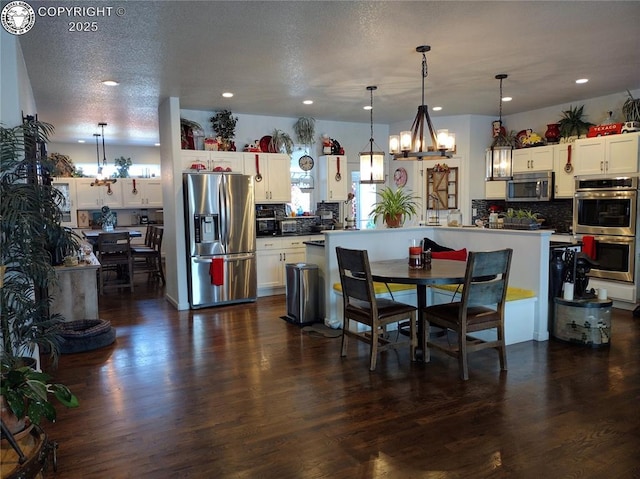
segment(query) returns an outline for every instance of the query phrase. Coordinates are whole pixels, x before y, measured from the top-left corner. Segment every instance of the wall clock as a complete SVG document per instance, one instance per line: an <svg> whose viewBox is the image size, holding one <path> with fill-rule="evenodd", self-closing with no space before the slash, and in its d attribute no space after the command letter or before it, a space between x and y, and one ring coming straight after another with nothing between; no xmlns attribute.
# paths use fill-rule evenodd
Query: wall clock
<svg viewBox="0 0 640 479"><path fill-rule="evenodd" d="M407 172L404 168L400 167L395 170L394 175L394 181L397 187L403 187L406 185L408 177Z"/></svg>
<svg viewBox="0 0 640 479"><path fill-rule="evenodd" d="M311 156L307 155L303 155L303 156L299 158L299 167L304 171L308 171L312 169L314 165L314 160Z"/></svg>

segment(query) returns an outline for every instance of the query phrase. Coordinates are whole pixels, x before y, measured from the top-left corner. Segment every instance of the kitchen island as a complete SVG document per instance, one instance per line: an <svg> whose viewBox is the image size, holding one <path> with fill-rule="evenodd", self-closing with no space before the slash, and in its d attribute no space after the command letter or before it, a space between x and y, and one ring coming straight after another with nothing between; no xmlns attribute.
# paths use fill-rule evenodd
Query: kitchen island
<svg viewBox="0 0 640 479"><path fill-rule="evenodd" d="M321 295L324 299L324 321L327 326L338 328L342 325L341 313L337 307L337 299L333 291L333 284L340 282L335 248L339 246L347 248L368 250L370 261L375 261L395 259L404 262L408 262L408 248L410 240L428 238L439 244L456 250L465 248L469 251L483 251L510 248L514 249L509 282L509 286L533 291L538 299L531 304L534 309L531 340L544 341L549 339L548 319L549 245L552 230L537 230L531 231L466 227L423 226L392 229L386 228L350 231L327 231L324 235L324 253L318 256L319 245L307 245L307 251L314 247L313 256L318 262L321 257L325 263L321 266L324 278Z"/></svg>

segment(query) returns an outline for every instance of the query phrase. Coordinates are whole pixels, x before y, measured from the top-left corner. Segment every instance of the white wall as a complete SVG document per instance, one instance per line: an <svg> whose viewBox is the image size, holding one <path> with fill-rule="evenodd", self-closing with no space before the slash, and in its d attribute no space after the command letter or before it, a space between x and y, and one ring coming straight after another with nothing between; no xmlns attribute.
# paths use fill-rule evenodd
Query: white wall
<svg viewBox="0 0 640 479"><path fill-rule="evenodd" d="M36 115L37 111L29 78L17 37L8 33L0 28L0 120L3 126L8 128L22 124L22 114L29 115Z"/></svg>

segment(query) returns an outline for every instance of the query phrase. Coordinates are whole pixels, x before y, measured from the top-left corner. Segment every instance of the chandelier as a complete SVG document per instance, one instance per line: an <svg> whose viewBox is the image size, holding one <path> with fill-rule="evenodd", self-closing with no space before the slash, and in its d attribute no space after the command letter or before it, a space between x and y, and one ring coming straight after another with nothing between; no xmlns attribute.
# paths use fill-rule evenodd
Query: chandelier
<svg viewBox="0 0 640 479"><path fill-rule="evenodd" d="M379 184L385 182L384 173L384 151L374 151L373 124L373 93L377 88L377 86L367 86L366 88L370 93L370 105L368 108L370 112L370 130L369 151L359 152L360 164L360 183L365 184Z"/></svg>
<svg viewBox="0 0 640 479"><path fill-rule="evenodd" d="M426 53L430 51L431 47L426 45L416 47L416 51L422 54L422 100L410 131L403 131L398 135L391 135L389 139L389 150L395 160L405 160L414 159L421 160L425 157L445 157L450 158L455 148L455 135L450 133L446 130L440 130L436 133L428 113L428 107L425 103L425 82L428 72Z"/></svg>
<svg viewBox="0 0 640 479"><path fill-rule="evenodd" d="M111 194L110 185L117 182L117 178L103 178L103 168L107 163L105 145L104 131L104 127L107 126L107 123L101 122L97 124L101 129L102 133L94 133L94 137L96 138L96 148L97 162L98 170L96 179L91 183L91 186L107 186L110 194ZM99 137L102 137L102 164L100 159L99 142Z"/></svg>

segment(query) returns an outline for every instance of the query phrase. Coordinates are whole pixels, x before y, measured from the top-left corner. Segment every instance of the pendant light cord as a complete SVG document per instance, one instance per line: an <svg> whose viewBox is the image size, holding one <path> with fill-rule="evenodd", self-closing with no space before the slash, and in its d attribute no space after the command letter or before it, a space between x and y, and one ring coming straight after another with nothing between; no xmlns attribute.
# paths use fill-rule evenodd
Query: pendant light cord
<svg viewBox="0 0 640 479"><path fill-rule="evenodd" d="M424 51L422 54L422 100L421 104L424 105L425 103L425 79L427 78L428 74L428 70L426 54Z"/></svg>

